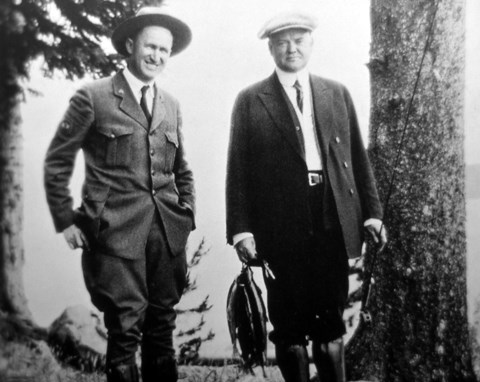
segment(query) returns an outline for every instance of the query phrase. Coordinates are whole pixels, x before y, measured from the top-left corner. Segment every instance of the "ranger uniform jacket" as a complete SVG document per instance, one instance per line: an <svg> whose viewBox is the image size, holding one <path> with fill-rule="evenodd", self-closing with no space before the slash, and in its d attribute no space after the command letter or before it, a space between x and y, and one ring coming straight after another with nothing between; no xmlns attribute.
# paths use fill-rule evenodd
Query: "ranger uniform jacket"
<svg viewBox="0 0 480 382"><path fill-rule="evenodd" d="M149 125L123 74L119 72L115 76L94 81L80 89L73 97L47 152L44 169L44 177L47 199L56 229L59 233L74 223L82 229L94 246L105 253L124 258L137 258L143 255L148 234L156 209L160 215L171 251L175 255L184 250L189 233L194 227L195 196L192 172L186 162L181 127L182 121L178 102L166 92L156 88L151 124ZM85 163L85 178L82 191L82 202L79 209L74 210L69 185L76 156L79 150L83 151Z"/></svg>

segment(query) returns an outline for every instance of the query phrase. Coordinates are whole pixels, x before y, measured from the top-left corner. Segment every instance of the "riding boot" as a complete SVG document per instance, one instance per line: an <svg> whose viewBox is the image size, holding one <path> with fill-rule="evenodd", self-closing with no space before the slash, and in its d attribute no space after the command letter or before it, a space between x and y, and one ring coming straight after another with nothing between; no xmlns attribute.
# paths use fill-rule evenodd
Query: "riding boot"
<svg viewBox="0 0 480 382"><path fill-rule="evenodd" d="M309 362L307 348L303 345L276 345L276 360L283 376L285 382L309 382Z"/></svg>
<svg viewBox="0 0 480 382"><path fill-rule="evenodd" d="M343 339L341 338L328 343L319 343L314 340L312 347L313 359L316 366L320 382L346 382L344 348Z"/></svg>
<svg viewBox="0 0 480 382"><path fill-rule="evenodd" d="M139 382L139 375L137 366L134 364L121 364L119 365L107 368L106 377L107 375L107 382Z"/></svg>
<svg viewBox="0 0 480 382"><path fill-rule="evenodd" d="M172 356L164 356L157 358L153 359L143 358L142 361L141 372L142 370L142 382L176 382L178 379L178 373L176 359Z"/></svg>

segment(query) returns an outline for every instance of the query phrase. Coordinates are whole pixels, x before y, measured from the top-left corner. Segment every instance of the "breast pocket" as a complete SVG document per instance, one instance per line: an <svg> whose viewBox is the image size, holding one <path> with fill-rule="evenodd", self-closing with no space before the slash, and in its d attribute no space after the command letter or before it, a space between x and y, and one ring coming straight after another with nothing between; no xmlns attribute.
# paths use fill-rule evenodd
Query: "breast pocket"
<svg viewBox="0 0 480 382"><path fill-rule="evenodd" d="M172 171L174 164L177 149L179 145L177 132L169 130L165 132L166 138L165 161L165 170L168 172Z"/></svg>
<svg viewBox="0 0 480 382"><path fill-rule="evenodd" d="M128 126L110 126L106 125L97 127L98 137L99 142L98 142L96 150L96 157L97 163L110 167L123 167L128 166L131 161L132 156L133 134L133 128Z"/></svg>

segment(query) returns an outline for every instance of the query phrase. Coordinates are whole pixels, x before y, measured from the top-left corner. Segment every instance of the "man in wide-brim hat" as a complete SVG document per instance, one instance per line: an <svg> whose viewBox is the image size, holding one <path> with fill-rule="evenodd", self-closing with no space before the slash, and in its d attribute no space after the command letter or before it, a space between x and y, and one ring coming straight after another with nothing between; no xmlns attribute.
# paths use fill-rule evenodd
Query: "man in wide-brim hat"
<svg viewBox="0 0 480 382"><path fill-rule="evenodd" d="M118 52L125 56L129 55L125 47L126 40L134 35L144 27L148 25L155 25L163 27L169 30L173 36L173 43L171 51L171 57L185 49L191 41L192 36L190 28L184 22L173 16L166 13L159 7L144 7L139 10L136 15L127 19L117 26L112 35L112 41L113 45Z"/></svg>
<svg viewBox="0 0 480 382"><path fill-rule="evenodd" d="M94 305L103 312L108 334L107 361L107 382L134 382L139 380L135 356L140 344L142 352L142 378L144 382L153 381L173 382L178 379L172 336L176 318L174 307L178 302L185 286L187 270L185 248L189 234L194 227L195 198L193 176L185 157L179 102L154 82L166 65L170 56L181 52L191 42L191 31L185 23L158 7L145 7L119 25L113 32L112 41L118 52L126 57L127 67L115 75L85 85L74 95L50 145L45 162L45 184L47 199L57 231L63 233L70 248L83 248L82 265L86 285ZM74 211L69 186L76 155L81 148L85 155L85 174L81 206Z"/></svg>

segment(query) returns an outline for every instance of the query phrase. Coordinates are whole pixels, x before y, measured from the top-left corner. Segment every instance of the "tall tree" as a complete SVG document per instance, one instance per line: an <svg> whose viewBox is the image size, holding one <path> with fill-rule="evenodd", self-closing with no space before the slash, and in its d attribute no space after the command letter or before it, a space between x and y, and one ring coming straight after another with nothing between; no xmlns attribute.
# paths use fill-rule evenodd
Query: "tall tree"
<svg viewBox="0 0 480 382"><path fill-rule="evenodd" d="M371 324L362 324L348 347L347 357L352 379L366 378L377 381L473 381L466 306L466 259L463 126L464 62L464 0L371 0L372 41L370 61L372 105L370 132L370 153L383 201L388 199L385 224L389 231L390 244L385 252L378 256L374 270L375 282L370 301ZM372 267L373 254L368 252L365 268Z"/></svg>
<svg viewBox="0 0 480 382"><path fill-rule="evenodd" d="M5 0L0 2L0 185L0 311L31 322L32 316L28 308L23 287L22 274L24 258L24 249L22 239L23 209L22 150L20 103L23 95L22 81L28 77L28 70L31 60L42 55L45 62L45 74L61 71L67 78L77 78L89 73L97 76L110 74L116 69L118 62L117 56L107 56L101 48L102 41L119 21L132 13L141 0L80 0Z"/></svg>

